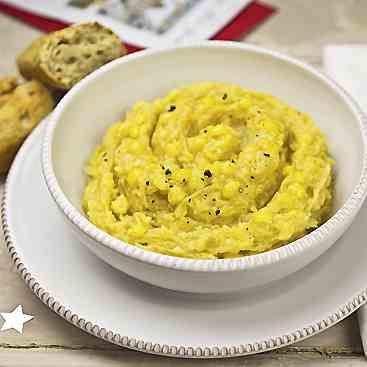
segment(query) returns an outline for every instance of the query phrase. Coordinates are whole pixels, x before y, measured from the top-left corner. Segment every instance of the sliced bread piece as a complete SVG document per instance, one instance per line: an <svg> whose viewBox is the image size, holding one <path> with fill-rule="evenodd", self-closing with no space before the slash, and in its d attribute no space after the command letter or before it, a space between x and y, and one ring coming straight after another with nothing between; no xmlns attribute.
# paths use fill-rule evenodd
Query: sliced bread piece
<svg viewBox="0 0 367 367"><path fill-rule="evenodd" d="M48 35L37 40L18 57L17 61L20 72L25 78L29 79L33 78L41 81L51 87L63 90L68 90L84 77L104 64L126 54L126 50L118 36L109 29L96 22L84 23L66 28Z"/></svg>

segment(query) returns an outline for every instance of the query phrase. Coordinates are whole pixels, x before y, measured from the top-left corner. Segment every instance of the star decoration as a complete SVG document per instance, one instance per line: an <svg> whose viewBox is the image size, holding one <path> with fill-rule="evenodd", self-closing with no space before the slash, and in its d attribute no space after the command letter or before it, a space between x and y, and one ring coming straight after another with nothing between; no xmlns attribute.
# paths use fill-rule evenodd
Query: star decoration
<svg viewBox="0 0 367 367"><path fill-rule="evenodd" d="M21 335L23 331L23 325L27 322L33 319L33 316L29 315L23 313L22 306L18 305L12 312L8 313L0 313L0 314L3 318L5 321L3 325L0 330L1 331L9 330L10 329L14 329L20 333Z"/></svg>

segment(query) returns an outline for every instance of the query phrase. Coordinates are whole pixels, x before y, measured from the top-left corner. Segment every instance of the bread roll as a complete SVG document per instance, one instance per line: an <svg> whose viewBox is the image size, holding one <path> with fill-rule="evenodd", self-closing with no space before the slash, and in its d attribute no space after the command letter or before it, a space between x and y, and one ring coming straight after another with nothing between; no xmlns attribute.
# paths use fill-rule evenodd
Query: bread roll
<svg viewBox="0 0 367 367"><path fill-rule="evenodd" d="M95 22L90 23L84 23L66 28L42 37L36 40L18 57L17 62L20 73L27 79L36 79L42 81L45 85L62 90L68 90L84 77L104 64L125 54L126 50L122 44L118 36L109 29Z"/></svg>
<svg viewBox="0 0 367 367"><path fill-rule="evenodd" d="M8 78L4 79L0 79L0 90L6 83L13 86L13 89L8 88L8 93L1 93L0 98L4 99L3 104L0 103L0 175L7 172L18 149L29 134L33 129L54 107L54 102L48 90L40 83L36 81L27 82L19 86L14 85L13 79L10 84Z"/></svg>

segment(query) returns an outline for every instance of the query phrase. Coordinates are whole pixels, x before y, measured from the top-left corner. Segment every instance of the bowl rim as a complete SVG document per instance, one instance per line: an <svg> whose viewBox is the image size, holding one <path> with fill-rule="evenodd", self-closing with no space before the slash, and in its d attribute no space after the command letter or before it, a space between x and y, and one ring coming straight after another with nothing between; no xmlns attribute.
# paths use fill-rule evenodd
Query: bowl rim
<svg viewBox="0 0 367 367"><path fill-rule="evenodd" d="M128 55L108 63L87 76L72 88L62 99L52 113L43 139L41 160L43 174L48 190L59 208L71 224L91 239L123 255L145 263L162 267L185 271L206 272L218 272L239 271L266 266L284 261L295 256L325 240L340 227L347 228L353 218L360 208L367 194L367 117L348 92L329 77L307 64L290 56L271 50L253 45L229 41L202 41L186 43L181 45L148 49ZM310 233L293 242L263 253L238 258L224 259L193 259L177 257L148 251L118 239L101 230L89 221L78 209L73 206L60 187L53 169L52 158L52 145L54 138L54 133L60 117L65 109L73 98L78 93L101 75L125 63L151 55L173 52L178 49L213 48L238 49L268 56L295 66L311 74L332 89L342 100L354 114L359 126L364 149L360 177L352 192L335 214L319 227Z"/></svg>

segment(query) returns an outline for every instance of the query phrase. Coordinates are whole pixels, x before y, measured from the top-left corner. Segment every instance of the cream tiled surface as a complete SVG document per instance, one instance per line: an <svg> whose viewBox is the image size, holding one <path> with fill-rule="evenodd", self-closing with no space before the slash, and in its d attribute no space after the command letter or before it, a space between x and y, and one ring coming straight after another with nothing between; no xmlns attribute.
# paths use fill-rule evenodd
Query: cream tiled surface
<svg viewBox="0 0 367 367"><path fill-rule="evenodd" d="M256 356L216 361L175 361L171 359L149 356L115 347L88 335L65 322L37 300L11 267L4 245L0 244L0 312L8 312L18 304L22 304L26 313L34 315L35 319L27 325L22 337L12 331L2 332L0 336L0 366L129 366L169 366L173 365L192 366L217 366L240 367L271 366L275 367L290 366L342 366L357 367L367 365L362 353L357 321L354 315L328 330L316 336L288 348ZM321 66L322 46L329 43L358 43L367 42L367 0L267 0L280 10L269 20L260 26L244 40L248 42L291 54L308 62L317 67ZM0 75L16 73L14 62L15 57L39 32L15 20L0 14L0 44L1 48L0 67Z"/></svg>

